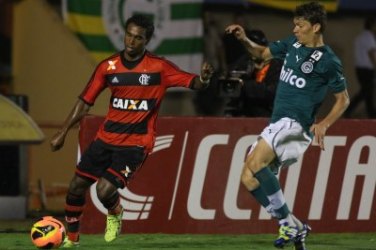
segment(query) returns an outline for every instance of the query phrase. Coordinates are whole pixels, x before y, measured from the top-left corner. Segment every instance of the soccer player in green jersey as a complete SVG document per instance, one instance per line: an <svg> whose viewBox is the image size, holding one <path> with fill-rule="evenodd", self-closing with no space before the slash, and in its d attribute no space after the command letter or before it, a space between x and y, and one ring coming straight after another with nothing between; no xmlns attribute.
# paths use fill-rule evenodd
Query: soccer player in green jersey
<svg viewBox="0 0 376 250"><path fill-rule="evenodd" d="M349 99L346 87L346 80L342 73L341 62L329 47L324 44L323 35L326 24L326 12L322 5L316 2L311 2L296 7L293 21L294 25L293 36L271 43L266 47L255 44L245 34L243 27L234 24L227 27L226 32L231 33L243 44L251 55L264 60L268 60L275 56L284 60L284 65L281 72L274 104L274 108L270 123L263 131L249 153L244 165L241 178L244 185L256 199L271 215L279 220L279 235L273 244L278 248L282 248L291 241L297 250L305 250L305 239L310 229L308 225L301 222L292 214L287 205L275 172L282 166L288 166L297 161L297 158L305 152L314 137L322 150L325 150L324 137L328 128L340 117L349 105ZM334 95L335 101L329 113L320 121L316 123L315 116L326 94L328 87Z"/></svg>

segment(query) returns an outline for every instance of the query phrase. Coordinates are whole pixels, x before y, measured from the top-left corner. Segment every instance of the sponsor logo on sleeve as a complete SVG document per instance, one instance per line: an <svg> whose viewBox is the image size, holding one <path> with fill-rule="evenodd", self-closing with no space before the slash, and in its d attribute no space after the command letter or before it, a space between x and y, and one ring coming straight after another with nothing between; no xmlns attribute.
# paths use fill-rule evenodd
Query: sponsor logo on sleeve
<svg viewBox="0 0 376 250"><path fill-rule="evenodd" d="M114 70L116 70L116 66L117 60L108 60L108 64L107 71Z"/></svg>

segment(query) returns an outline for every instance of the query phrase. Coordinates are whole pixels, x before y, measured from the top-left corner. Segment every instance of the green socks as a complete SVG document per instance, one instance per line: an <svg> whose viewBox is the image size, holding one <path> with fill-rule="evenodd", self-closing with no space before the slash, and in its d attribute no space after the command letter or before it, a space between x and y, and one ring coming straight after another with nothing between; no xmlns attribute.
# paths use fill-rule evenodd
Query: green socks
<svg viewBox="0 0 376 250"><path fill-rule="evenodd" d="M290 213L286 203L278 180L268 167L265 167L258 172L254 174L255 178L259 181L260 187L256 189L251 192L259 203L265 207L264 204L268 205L265 200L263 196L267 197L269 202L273 209L278 215L281 219L287 217ZM265 194L261 194L261 190L263 193Z"/></svg>

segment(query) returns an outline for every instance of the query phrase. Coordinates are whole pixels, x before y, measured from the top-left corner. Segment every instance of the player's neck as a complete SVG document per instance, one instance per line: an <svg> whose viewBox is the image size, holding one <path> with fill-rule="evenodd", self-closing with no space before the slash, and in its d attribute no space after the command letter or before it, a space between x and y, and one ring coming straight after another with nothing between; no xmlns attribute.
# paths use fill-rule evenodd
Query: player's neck
<svg viewBox="0 0 376 250"><path fill-rule="evenodd" d="M321 47L325 45L323 40L323 36L321 35L316 35L311 41L304 45L307 47L312 48L314 48Z"/></svg>
<svg viewBox="0 0 376 250"><path fill-rule="evenodd" d="M123 56L124 54L124 57L126 60L131 62L136 61L143 57L143 56L145 53L146 49L144 49L143 52L137 55L132 56L128 54L124 51Z"/></svg>

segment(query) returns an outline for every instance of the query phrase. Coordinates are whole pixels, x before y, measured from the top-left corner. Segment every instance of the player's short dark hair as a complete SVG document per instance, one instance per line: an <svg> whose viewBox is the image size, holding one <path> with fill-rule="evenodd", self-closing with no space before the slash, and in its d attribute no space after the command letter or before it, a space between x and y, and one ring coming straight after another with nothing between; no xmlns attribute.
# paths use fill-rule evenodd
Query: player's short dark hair
<svg viewBox="0 0 376 250"><path fill-rule="evenodd" d="M366 19L365 17L364 24L364 29L371 30L375 24L375 18L371 17L367 17Z"/></svg>
<svg viewBox="0 0 376 250"><path fill-rule="evenodd" d="M294 14L294 17L301 17L308 21L313 25L316 24L320 24L321 27L320 32L322 33L325 31L327 19L327 15L324 6L317 2L311 2L309 3L303 4L296 7Z"/></svg>
<svg viewBox="0 0 376 250"><path fill-rule="evenodd" d="M138 14L136 14L129 18L128 18L125 24L125 30L127 29L129 24L132 23L136 25L145 29L146 33L146 39L149 41L153 35L154 31L154 24L152 20L149 16Z"/></svg>

